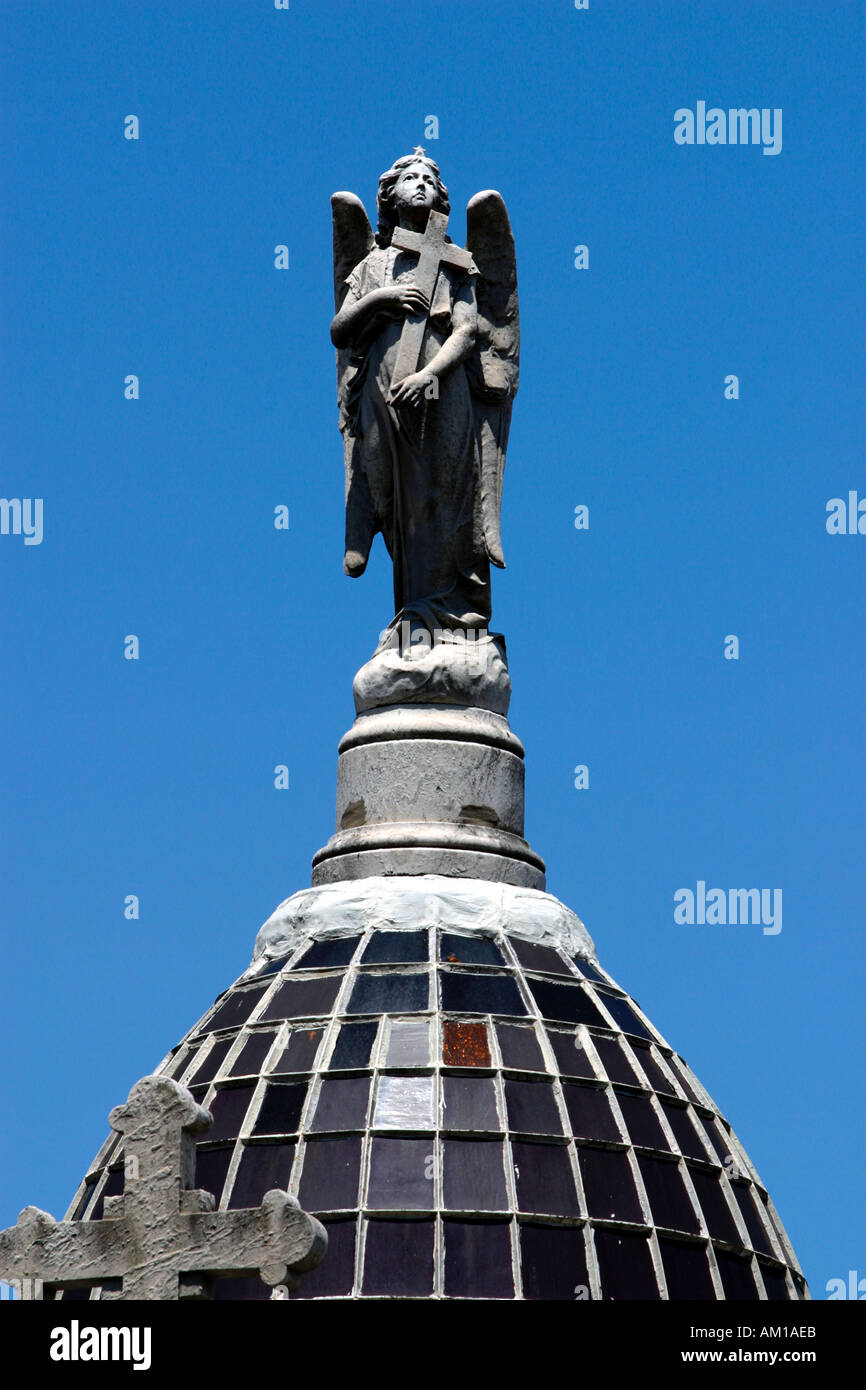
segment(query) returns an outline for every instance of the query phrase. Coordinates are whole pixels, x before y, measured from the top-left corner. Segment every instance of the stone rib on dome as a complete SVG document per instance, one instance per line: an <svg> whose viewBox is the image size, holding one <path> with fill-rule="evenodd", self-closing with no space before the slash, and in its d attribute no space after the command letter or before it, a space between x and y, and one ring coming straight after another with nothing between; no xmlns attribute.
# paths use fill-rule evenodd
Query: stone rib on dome
<svg viewBox="0 0 866 1390"><path fill-rule="evenodd" d="M809 1296L789 1242L757 1173L709 1095L629 997L573 940L544 934L506 909L499 926L467 928L453 905L438 908L429 883L426 912L397 926L388 912L389 893L367 879L364 925L297 929L290 953L273 959L263 952L172 1052L157 1071L183 1082L214 1115L214 1127L198 1146L196 1185L211 1190L221 1207L255 1206L269 1187L284 1187L328 1227L329 1253L292 1299L377 1297L522 1299L799 1299ZM122 1143L116 1135L107 1142L69 1210L76 1219L99 1219L105 1196L123 1191ZM255 1278L218 1283L216 1297L264 1300L270 1291ZM385 888L418 893L421 882L394 879ZM383 922L370 923L365 914L378 892ZM502 885L466 885L501 895Z"/></svg>

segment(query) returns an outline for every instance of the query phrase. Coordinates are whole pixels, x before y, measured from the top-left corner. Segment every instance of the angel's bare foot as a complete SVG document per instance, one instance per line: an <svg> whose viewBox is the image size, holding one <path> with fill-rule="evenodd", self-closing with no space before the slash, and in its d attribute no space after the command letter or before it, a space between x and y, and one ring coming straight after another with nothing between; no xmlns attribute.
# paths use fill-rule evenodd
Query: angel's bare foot
<svg viewBox="0 0 866 1390"><path fill-rule="evenodd" d="M344 558L344 572L351 577L358 577L365 571L367 563L367 558L356 550L350 549L346 551Z"/></svg>

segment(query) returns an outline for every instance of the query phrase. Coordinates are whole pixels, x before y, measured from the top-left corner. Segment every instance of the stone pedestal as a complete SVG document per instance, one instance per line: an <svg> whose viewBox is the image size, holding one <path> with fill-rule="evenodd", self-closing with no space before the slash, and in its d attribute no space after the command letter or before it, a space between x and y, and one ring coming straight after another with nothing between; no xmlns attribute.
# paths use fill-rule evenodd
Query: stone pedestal
<svg viewBox="0 0 866 1390"><path fill-rule="evenodd" d="M545 888L544 863L524 839L524 751L503 714L471 706L396 704L360 713L339 746L336 833L312 860L314 886L377 875L438 874L491 881L541 890Z"/></svg>

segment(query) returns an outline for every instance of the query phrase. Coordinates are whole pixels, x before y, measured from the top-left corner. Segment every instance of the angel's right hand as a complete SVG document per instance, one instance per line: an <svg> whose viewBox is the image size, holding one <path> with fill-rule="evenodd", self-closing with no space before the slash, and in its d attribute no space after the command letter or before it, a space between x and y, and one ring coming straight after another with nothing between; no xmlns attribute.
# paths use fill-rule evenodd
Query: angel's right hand
<svg viewBox="0 0 866 1390"><path fill-rule="evenodd" d="M414 285L408 284L398 284L383 288L380 292L383 298L379 305L383 311L395 317L405 314L425 314L429 312L430 305L428 296Z"/></svg>

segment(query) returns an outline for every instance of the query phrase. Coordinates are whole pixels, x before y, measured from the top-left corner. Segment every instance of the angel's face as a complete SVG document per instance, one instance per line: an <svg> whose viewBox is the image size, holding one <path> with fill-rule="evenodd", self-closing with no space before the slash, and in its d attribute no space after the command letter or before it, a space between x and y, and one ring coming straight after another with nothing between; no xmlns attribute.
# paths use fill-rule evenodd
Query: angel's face
<svg viewBox="0 0 866 1390"><path fill-rule="evenodd" d="M436 179L427 165L421 161L417 161L403 170L394 188L394 199L397 208L432 208L436 197Z"/></svg>

